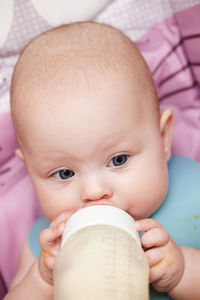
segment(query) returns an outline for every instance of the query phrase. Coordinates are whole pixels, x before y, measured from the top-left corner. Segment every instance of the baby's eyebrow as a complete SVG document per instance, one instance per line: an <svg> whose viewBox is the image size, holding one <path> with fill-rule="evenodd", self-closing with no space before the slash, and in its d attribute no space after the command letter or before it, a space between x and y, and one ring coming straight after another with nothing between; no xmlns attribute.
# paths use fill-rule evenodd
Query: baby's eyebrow
<svg viewBox="0 0 200 300"><path fill-rule="evenodd" d="M59 165L60 167L60 164L64 164L65 160L66 162L66 155L65 157L63 156L62 156L58 157L60 156L53 157L53 155L51 156L49 156L42 159L40 160L42 161L38 162L38 168L42 170L46 170L51 168L55 168Z"/></svg>
<svg viewBox="0 0 200 300"><path fill-rule="evenodd" d="M114 138L109 141L108 142L103 148L106 150L118 148L122 148L122 151L126 150L127 147L134 147L136 150L141 143L140 138L137 136L132 135L131 141L128 134L127 135L127 136L122 138L121 137L116 139L114 139Z"/></svg>
<svg viewBox="0 0 200 300"><path fill-rule="evenodd" d="M49 151L49 153L45 153L38 163L39 166L38 167L42 169L46 169L60 167L66 167L66 165L68 165L72 162L76 160L77 162L79 159L79 158L72 155L66 151L61 152L57 152Z"/></svg>

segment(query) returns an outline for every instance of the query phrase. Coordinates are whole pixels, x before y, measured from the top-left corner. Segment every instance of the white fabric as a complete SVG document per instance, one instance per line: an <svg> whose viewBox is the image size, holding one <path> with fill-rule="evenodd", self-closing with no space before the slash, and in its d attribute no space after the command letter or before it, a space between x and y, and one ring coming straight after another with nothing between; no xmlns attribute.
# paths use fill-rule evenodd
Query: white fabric
<svg viewBox="0 0 200 300"><path fill-rule="evenodd" d="M43 18L49 22L52 26L57 26L64 23L69 23L77 21L84 21L93 18L105 7L106 7L111 0L81 0L83 1L77 0L32 0L32 2L35 7Z"/></svg>

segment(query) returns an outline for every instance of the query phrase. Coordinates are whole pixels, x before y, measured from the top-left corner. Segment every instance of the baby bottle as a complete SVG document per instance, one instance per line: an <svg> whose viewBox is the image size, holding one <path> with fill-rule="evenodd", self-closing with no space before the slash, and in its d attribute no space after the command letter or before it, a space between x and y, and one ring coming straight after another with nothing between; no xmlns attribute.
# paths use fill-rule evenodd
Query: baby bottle
<svg viewBox="0 0 200 300"><path fill-rule="evenodd" d="M124 211L116 207L101 205L95 205L80 210L71 216L67 222L65 230L62 237L61 249L56 258L54 276L54 289L55 291L54 300L79 300L83 299L88 300L145 300L149 299L149 286L148 282L149 270L147 259L141 246L139 236L134 226L134 221L131 216Z"/></svg>

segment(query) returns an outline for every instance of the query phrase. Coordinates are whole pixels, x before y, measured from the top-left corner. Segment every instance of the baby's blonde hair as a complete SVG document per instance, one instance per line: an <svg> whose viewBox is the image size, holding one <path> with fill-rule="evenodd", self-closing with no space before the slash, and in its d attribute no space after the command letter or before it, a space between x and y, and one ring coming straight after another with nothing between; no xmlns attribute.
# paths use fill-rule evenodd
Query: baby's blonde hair
<svg viewBox="0 0 200 300"><path fill-rule="evenodd" d="M146 63L136 46L128 37L118 30L108 25L92 22L79 22L73 24L65 25L55 28L43 33L28 44L21 54L14 70L11 87L11 111L17 136L19 135L18 131L21 127L23 116L23 107L27 106L31 107L32 103L25 103L24 98L24 93L31 93L31 89L35 86L40 86L40 89L47 82L49 77L57 75L64 66L64 77L68 72L72 72L73 78L80 73L84 73L89 80L110 70L116 72L122 72L122 76L126 76L126 80L137 82L147 101L148 108L158 117L159 115L159 107L156 93L151 75Z"/></svg>

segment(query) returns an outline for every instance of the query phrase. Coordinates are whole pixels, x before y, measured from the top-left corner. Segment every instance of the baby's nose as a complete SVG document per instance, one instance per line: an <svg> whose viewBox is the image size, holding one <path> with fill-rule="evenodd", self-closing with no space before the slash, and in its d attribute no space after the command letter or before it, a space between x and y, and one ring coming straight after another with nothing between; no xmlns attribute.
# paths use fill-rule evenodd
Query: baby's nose
<svg viewBox="0 0 200 300"><path fill-rule="evenodd" d="M92 177L86 179L82 184L81 191L81 196L80 194L81 201L85 202L102 200L105 199L109 199L112 197L113 193L111 188L108 183L107 183L103 180L94 176L90 176Z"/></svg>

